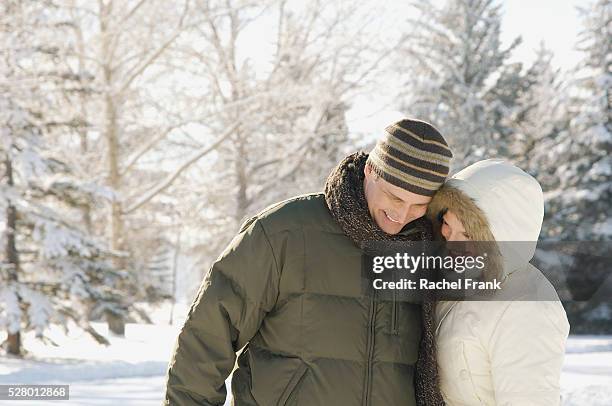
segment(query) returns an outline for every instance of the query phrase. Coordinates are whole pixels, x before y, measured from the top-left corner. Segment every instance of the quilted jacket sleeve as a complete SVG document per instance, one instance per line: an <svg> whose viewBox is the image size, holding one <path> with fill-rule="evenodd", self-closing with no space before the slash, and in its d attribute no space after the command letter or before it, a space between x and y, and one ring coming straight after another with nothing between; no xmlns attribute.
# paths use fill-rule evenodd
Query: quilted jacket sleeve
<svg viewBox="0 0 612 406"><path fill-rule="evenodd" d="M205 277L183 327L178 337L168 371L166 392L164 404L173 406L212 405L222 405L226 398L225 381L233 369L237 351L245 345L257 332L266 313L272 309L278 295L279 272L274 250L260 220L253 219L243 226L240 233L236 236Z"/></svg>

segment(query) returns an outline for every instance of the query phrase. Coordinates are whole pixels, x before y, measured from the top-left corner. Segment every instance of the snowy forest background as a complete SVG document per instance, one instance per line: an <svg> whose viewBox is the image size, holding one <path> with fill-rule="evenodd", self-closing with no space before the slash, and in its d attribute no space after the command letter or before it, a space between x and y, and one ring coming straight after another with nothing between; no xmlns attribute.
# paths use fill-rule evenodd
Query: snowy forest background
<svg viewBox="0 0 612 406"><path fill-rule="evenodd" d="M345 155L359 149L369 150L378 134L351 131L347 118L355 100L385 87L389 105L406 115L432 121L447 137L455 153L453 172L481 158L505 157L537 177L546 194L546 214L542 238L550 241L611 241L612 159L611 85L612 81L612 1L588 1L579 11L582 29L572 46L580 50L581 60L567 72L554 67L552 51L542 44L531 64L510 61L521 38L504 47L500 37L503 24L502 4L489 0L418 1L401 25L389 27L379 18L377 2L262 0L193 1L185 0L44 0L3 0L0 5L0 314L0 340L4 353L24 354L23 335L31 331L44 342L50 327L79 328L102 344L109 344L109 335L123 336L126 324L151 322L151 305L174 300L189 304L205 272L245 219L273 202L301 193L321 190L329 170ZM587 304L568 305L575 332L612 333L612 307L607 303L595 309ZM106 322L109 333L103 335L92 323Z"/></svg>

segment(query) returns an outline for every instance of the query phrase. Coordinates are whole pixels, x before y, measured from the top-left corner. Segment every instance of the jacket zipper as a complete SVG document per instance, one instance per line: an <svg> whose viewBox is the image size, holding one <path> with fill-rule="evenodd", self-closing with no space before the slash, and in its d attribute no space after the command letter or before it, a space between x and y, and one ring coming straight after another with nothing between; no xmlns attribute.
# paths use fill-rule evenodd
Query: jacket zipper
<svg viewBox="0 0 612 406"><path fill-rule="evenodd" d="M365 385L364 390L363 402L363 406L368 406L370 402L369 402L371 382L372 378L372 361L374 349L375 327L375 315L376 299L375 301L376 292L374 291L371 298L370 305L369 314L368 335L367 339L368 349L368 355L366 369Z"/></svg>
<svg viewBox="0 0 612 406"><path fill-rule="evenodd" d="M441 318L436 327L435 332L434 334L437 335L440 328L443 322L448 315L458 302L456 301L450 305L450 306Z"/></svg>
<svg viewBox="0 0 612 406"><path fill-rule="evenodd" d="M308 368L305 364L301 364L298 370L294 373L277 404L279 406L285 406L291 398L296 392L301 382L306 374Z"/></svg>

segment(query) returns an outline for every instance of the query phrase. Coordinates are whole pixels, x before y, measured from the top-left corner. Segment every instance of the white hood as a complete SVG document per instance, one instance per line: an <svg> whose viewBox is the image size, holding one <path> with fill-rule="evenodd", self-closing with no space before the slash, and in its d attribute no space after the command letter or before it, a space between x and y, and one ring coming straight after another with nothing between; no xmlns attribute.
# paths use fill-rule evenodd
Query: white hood
<svg viewBox="0 0 612 406"><path fill-rule="evenodd" d="M531 260L534 254L544 215L544 199L542 190L536 179L522 170L508 162L500 159L488 159L472 164L451 177L447 182L473 199L475 203L484 213L489 223L490 230L497 242L529 242L533 244L520 244L520 250L517 244L500 244L500 249L505 261L505 271L509 272Z"/></svg>

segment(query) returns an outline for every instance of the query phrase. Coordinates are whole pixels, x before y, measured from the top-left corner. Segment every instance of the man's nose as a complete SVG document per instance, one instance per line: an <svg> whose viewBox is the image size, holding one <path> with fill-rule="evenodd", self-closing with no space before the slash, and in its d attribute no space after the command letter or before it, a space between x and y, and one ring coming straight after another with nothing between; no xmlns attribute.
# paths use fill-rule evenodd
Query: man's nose
<svg viewBox="0 0 612 406"><path fill-rule="evenodd" d="M400 208L398 213L400 217L399 218L401 222L405 224L409 222L411 219L411 210L412 206L410 205L405 205Z"/></svg>

